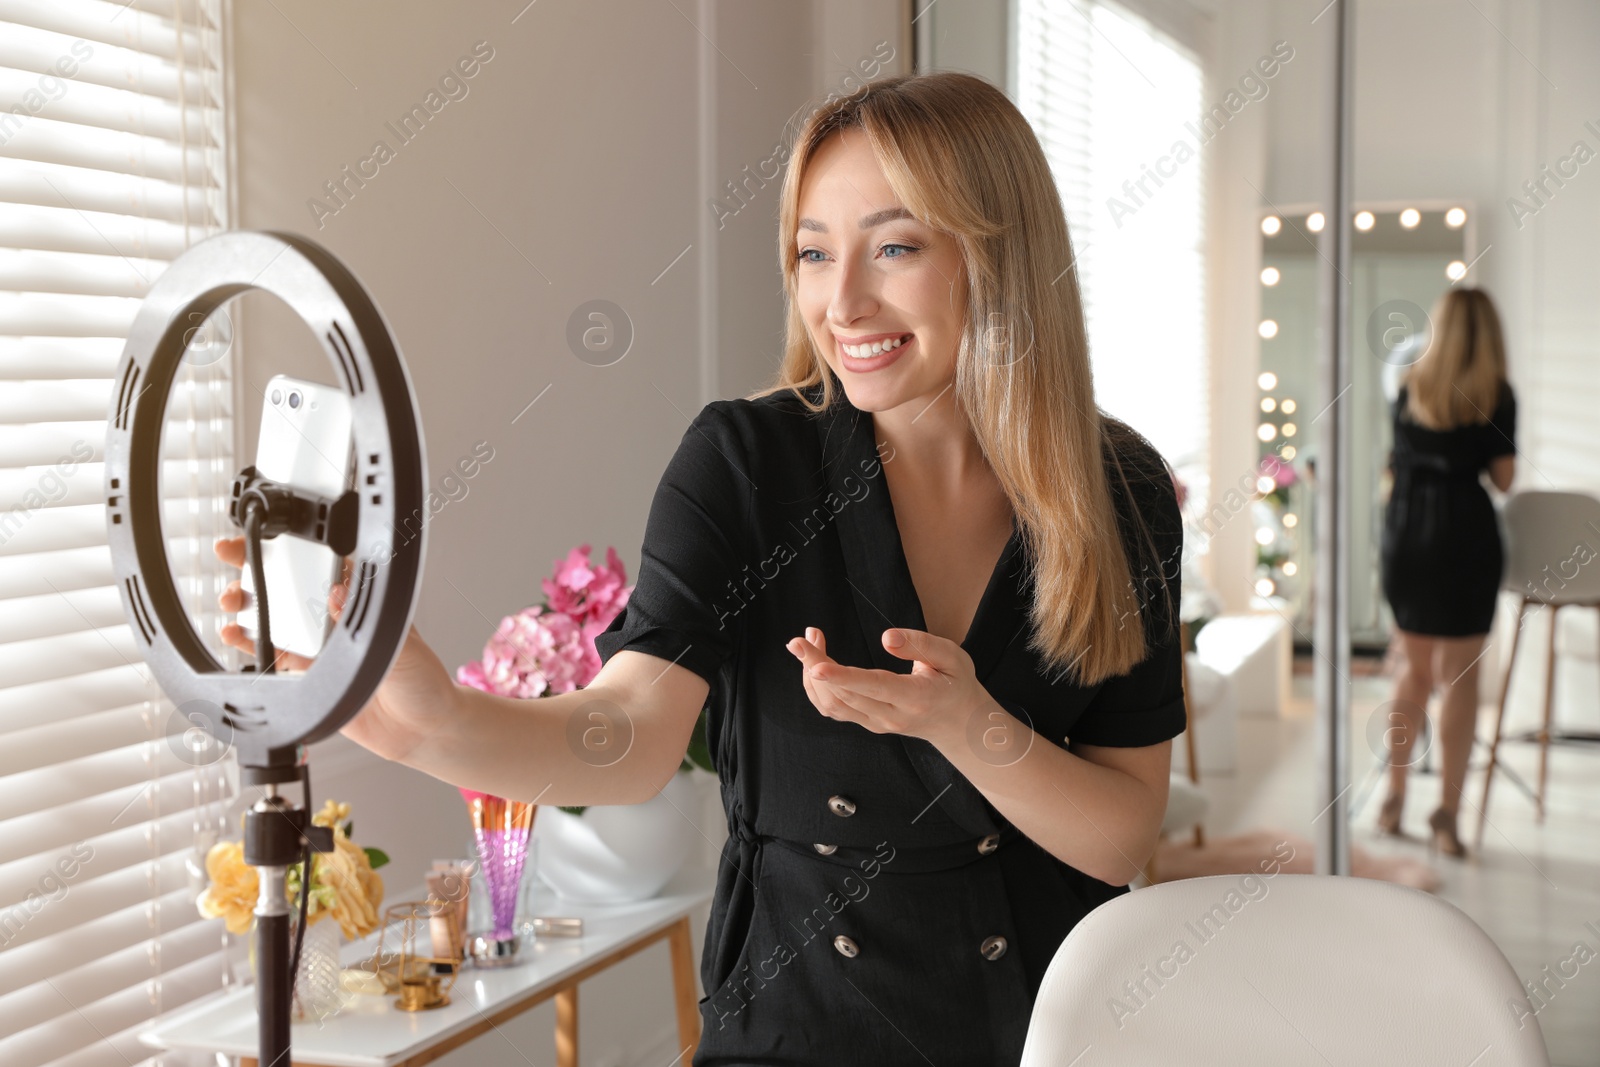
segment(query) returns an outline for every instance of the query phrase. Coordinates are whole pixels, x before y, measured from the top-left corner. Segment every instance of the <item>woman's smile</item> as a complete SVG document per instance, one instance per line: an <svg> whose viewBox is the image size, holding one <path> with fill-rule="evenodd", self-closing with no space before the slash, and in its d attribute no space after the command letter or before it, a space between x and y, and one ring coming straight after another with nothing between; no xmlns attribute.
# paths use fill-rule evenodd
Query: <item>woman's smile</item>
<svg viewBox="0 0 1600 1067"><path fill-rule="evenodd" d="M896 361L915 340L915 334L886 335L862 341L858 344L846 344L843 339L836 338L842 367L856 373L868 373L883 369ZM893 344L892 348L883 348L884 344Z"/></svg>

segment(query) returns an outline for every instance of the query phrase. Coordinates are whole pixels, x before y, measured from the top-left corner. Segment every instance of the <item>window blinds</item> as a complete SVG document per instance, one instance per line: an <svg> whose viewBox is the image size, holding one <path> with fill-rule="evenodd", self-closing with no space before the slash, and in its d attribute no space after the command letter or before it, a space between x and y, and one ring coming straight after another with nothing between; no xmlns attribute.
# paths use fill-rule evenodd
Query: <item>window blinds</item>
<svg viewBox="0 0 1600 1067"><path fill-rule="evenodd" d="M103 495L104 423L114 368L141 296L181 250L229 225L222 0L0 0L0 1062L10 1067L128 1067L150 1056L133 1034L149 1018L219 988L226 980L221 923L200 919L194 904L209 843L238 831L221 820L237 784L231 760L209 762L184 743L183 723L140 661L111 578ZM214 602L224 580L209 548L227 529L225 508L233 461L231 337L222 316L196 325L167 413L161 470L164 528L175 578L201 634L213 642L220 616Z"/></svg>
<svg viewBox="0 0 1600 1067"><path fill-rule="evenodd" d="M1178 471L1199 503L1206 495L1209 431L1205 248L1206 189L1202 134L1204 70L1192 43L1169 35L1167 28L1196 39L1204 31L1184 4L1140 4L1141 12L1100 0L1015 0L1013 25L1016 103L1034 129L1054 171L1073 240L1086 315L1098 404L1144 433Z"/></svg>

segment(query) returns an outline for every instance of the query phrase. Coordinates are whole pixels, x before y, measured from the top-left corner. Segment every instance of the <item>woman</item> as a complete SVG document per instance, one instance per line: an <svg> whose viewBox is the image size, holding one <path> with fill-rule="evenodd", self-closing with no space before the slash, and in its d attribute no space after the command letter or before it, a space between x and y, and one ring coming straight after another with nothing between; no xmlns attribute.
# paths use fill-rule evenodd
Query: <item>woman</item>
<svg viewBox="0 0 1600 1067"><path fill-rule="evenodd" d="M1127 889L1153 850L1166 804L1171 739L1185 727L1177 617L1182 529L1172 480L1150 444L1096 410L1071 245L1050 170L1029 125L1000 90L967 74L883 78L816 111L799 132L783 186L778 247L788 306L786 350L775 385L748 398L707 404L685 433L652 501L637 584L625 609L595 641L605 666L587 690L521 702L457 686L414 634L375 698L343 732L378 753L460 785L548 804L619 804L650 798L676 769L702 706L729 824L701 961L703 1036L691 1063L1017 1064L1042 974L1066 934L1090 909ZM602 756L578 743L597 726L627 733ZM243 606L231 587L224 608Z"/></svg>
<svg viewBox="0 0 1600 1067"><path fill-rule="evenodd" d="M1515 396L1506 378L1503 341L1498 316L1489 296L1478 288L1449 289L1433 309L1433 334L1422 356L1409 370L1393 404L1393 484L1386 508L1381 553L1381 583L1395 620L1403 664L1396 681L1392 718L1389 790L1377 819L1383 832L1400 837L1408 765L1418 757L1410 747L1425 724L1427 702L1436 687L1443 688L1440 730L1443 797L1429 819L1432 847L1459 858L1466 854L1455 829L1478 712L1478 665L1493 616L1504 562L1495 511L1478 475L1486 469L1497 490L1508 491L1515 471Z"/></svg>

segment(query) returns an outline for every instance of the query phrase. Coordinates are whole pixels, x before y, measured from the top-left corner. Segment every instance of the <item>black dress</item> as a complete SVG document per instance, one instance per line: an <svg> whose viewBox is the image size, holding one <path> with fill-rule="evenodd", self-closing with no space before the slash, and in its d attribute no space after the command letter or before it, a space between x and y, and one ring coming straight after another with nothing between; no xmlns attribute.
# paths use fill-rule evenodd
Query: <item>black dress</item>
<svg viewBox="0 0 1600 1067"><path fill-rule="evenodd" d="M1407 391L1403 385L1392 407L1393 437L1393 484L1385 512L1381 551L1381 585L1399 630L1421 635L1462 636L1485 634L1490 629L1503 570L1503 552L1495 511L1479 476L1493 458L1515 453L1516 400L1511 386L1503 381L1499 401L1488 422L1437 432L1412 421L1405 413Z"/></svg>
<svg viewBox="0 0 1600 1067"><path fill-rule="evenodd" d="M595 641L603 660L630 648L682 664L709 681L708 740L728 821L701 963L703 1035L692 1064L1006 1065L1018 1063L1039 982L1062 939L1094 906L1127 891L1079 872L1021 835L930 742L824 717L809 701L787 641L817 625L837 662L907 673L911 664L888 655L878 638L887 626L926 628L901 544L870 414L859 412L839 389L829 410L812 416L791 393L709 403L692 421L662 478L649 514L637 582L626 608ZM1185 728L1179 643L1167 630L1133 671L1088 688L1048 677L1026 644L1025 553L1015 524L963 642L990 694L1039 733L1035 743L1147 746L1172 738ZM1133 490L1115 489L1127 540L1130 507L1138 507L1152 527L1175 605L1183 532L1174 490L1155 450L1140 438L1121 458Z"/></svg>

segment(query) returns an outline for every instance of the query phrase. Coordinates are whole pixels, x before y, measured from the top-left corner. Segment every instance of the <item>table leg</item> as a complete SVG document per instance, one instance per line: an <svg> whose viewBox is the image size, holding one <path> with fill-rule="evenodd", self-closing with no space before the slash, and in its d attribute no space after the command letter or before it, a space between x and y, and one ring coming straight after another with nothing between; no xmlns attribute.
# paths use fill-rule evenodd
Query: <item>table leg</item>
<svg viewBox="0 0 1600 1067"><path fill-rule="evenodd" d="M688 1067L696 1050L700 1033L700 1015L688 917L684 917L674 924L669 935L672 963L676 1010L680 1037L679 1042L681 1053L678 1063Z"/></svg>
<svg viewBox="0 0 1600 1067"><path fill-rule="evenodd" d="M578 1067L578 986L574 983L559 991L555 996L557 1017L556 1040L557 1067Z"/></svg>

